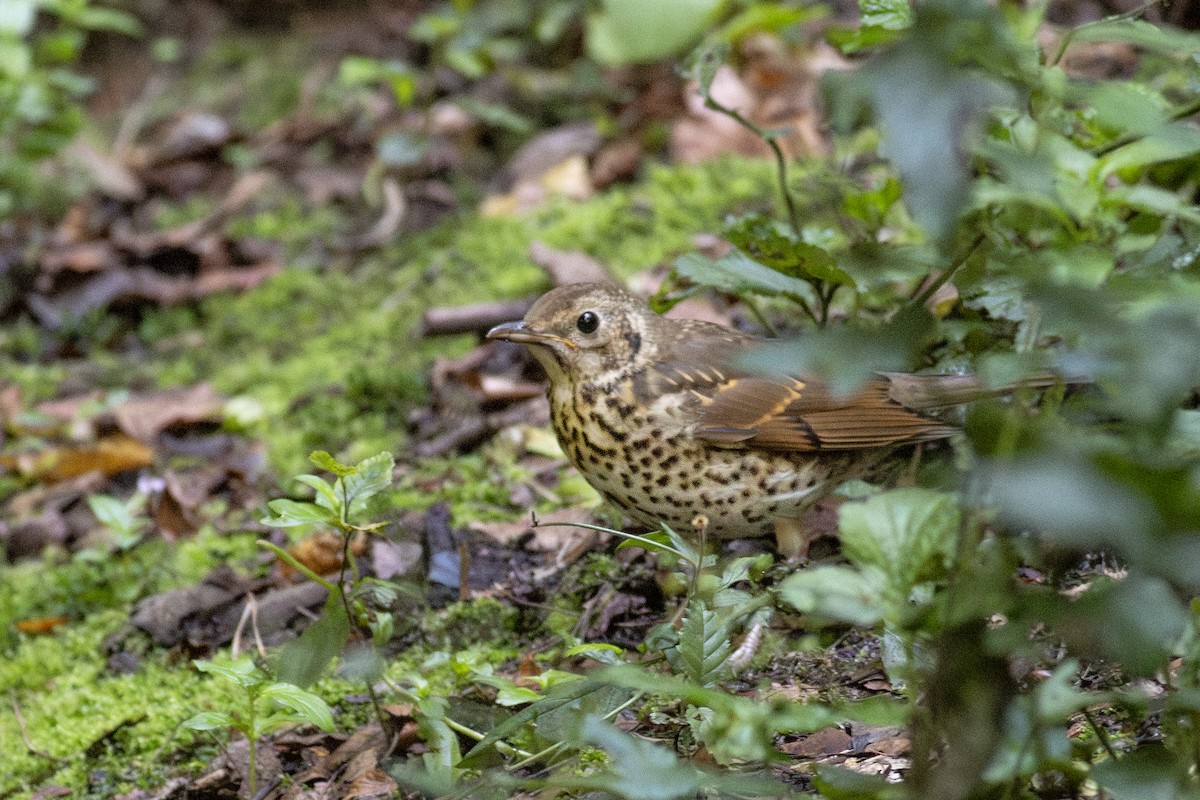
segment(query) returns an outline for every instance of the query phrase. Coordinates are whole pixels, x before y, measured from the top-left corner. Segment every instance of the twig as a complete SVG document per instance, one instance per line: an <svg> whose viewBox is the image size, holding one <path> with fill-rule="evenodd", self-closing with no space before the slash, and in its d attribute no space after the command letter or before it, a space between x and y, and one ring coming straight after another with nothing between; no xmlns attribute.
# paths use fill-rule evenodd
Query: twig
<svg viewBox="0 0 1200 800"><path fill-rule="evenodd" d="M21 737L28 751L34 755L46 760L56 763L60 763L64 760L50 754L35 747L28 736L26 721L21 711L15 692L10 694L11 706L18 724Z"/></svg>
<svg viewBox="0 0 1200 800"><path fill-rule="evenodd" d="M489 302L460 306L431 308L424 312L421 323L421 335L425 337L479 332L483 332L496 325L522 318L536 298L531 298L498 302Z"/></svg>

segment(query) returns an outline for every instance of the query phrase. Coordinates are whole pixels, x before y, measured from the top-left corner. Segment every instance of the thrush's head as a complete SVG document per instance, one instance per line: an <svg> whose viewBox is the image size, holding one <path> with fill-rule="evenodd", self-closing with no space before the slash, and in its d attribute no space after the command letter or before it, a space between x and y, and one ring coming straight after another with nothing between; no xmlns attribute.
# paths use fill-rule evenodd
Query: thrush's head
<svg viewBox="0 0 1200 800"><path fill-rule="evenodd" d="M662 320L638 298L618 286L596 283L578 283L557 288L542 296L530 309L522 321L502 324L489 331L488 338L508 340L526 345L545 369L552 383L585 379L602 381L621 377L652 356L656 331Z"/></svg>

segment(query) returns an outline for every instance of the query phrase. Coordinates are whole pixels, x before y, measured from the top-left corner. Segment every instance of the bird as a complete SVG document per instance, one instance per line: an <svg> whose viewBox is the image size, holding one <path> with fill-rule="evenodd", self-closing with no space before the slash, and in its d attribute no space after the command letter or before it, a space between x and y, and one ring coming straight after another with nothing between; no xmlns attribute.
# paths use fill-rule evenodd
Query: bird
<svg viewBox="0 0 1200 800"><path fill-rule="evenodd" d="M950 438L958 429L932 412L990 395L973 376L880 373L849 396L840 396L813 376L763 376L739 366L739 357L765 340L708 321L664 318L634 294L613 283L574 283L550 290L531 306L523 320L496 325L486 337L525 345L547 375L552 426L567 458L602 496L651 529L666 525L678 533L697 529L716 540L775 536L780 522L798 520L825 495L847 480L865 473L896 447Z"/></svg>

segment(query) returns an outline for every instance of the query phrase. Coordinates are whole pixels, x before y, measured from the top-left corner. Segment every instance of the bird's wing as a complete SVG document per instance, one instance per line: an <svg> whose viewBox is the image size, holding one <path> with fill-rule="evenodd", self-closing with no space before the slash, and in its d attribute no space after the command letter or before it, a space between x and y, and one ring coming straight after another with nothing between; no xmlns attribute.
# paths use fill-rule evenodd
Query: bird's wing
<svg viewBox="0 0 1200 800"><path fill-rule="evenodd" d="M749 446L802 452L873 448L945 438L954 433L955 428L917 409L959 403L967 399L961 376L929 376L889 375L874 379L850 396L837 396L821 381L799 377L764 377L749 374L737 365L737 358L755 339L723 328L697 323L685 328L669 354L660 363L654 391L689 390L695 401L696 422L693 435L715 444L731 447ZM944 377L962 392L938 391ZM980 396L976 385L973 397ZM897 382L905 390L898 393Z"/></svg>
<svg viewBox="0 0 1200 800"><path fill-rule="evenodd" d="M703 398L695 435L717 444L748 445L770 449L808 451L873 448L945 438L955 432L953 427L900 404L889 397L889 383L885 380L873 380L857 393L845 398L835 397L824 384L809 380L742 377L731 378Z"/></svg>

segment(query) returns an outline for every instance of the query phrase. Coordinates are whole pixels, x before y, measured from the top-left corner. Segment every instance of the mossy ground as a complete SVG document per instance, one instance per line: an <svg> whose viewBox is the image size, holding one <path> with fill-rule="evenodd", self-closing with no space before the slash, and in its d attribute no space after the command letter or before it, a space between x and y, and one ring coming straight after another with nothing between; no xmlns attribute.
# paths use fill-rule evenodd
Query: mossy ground
<svg viewBox="0 0 1200 800"><path fill-rule="evenodd" d="M527 254L531 241L588 253L622 276L650 268L692 248L693 235L718 228L722 216L762 205L771 197L771 170L764 163L730 160L702 167L652 167L637 185L613 189L584 203L555 202L527 216L485 219L469 214L375 252L338 272L312 261L311 226L285 203L259 212L259 226L276 234L288 247L294 262L275 278L244 294L213 296L194 308L153 311L144 316L137 331L153 355L135 360L94 349L87 373L104 387L185 385L206 379L226 394L253 398L263 411L250 433L266 442L271 463L284 475L306 471L305 455L324 448L351 462L384 449L403 450L405 414L424 399L423 372L433 357L462 354L474 344L470 336L423 341L417 327L424 308L536 293L548 284ZM48 636L9 635L0 667L0 688L13 697L25 719L28 742L56 760L30 753L12 710L0 711L0 793L21 797L48 783L66 786L78 797L100 796L160 782L170 769L197 767L208 745L197 751L193 733L178 726L192 714L238 700L229 687L151 651L133 676L109 673L100 643L123 623L130 600L143 593L195 581L217 562L247 557L252 537L225 538L210 531L174 549L155 543L154 571L135 554L122 563L100 565L63 557L0 572L4 623L42 614L68 613L74 621ZM413 650L388 670L398 679L419 669L432 686L513 657L514 634L490 611L468 607L421 623L432 646ZM516 513L492 479L498 459L484 453L421 467L459 476L439 493L452 502L458 522ZM50 396L66 369L62 365L36 366L25 363L9 373L32 398ZM361 687L332 679L317 688L333 704ZM392 497L396 506L425 506L436 498L403 487ZM436 632L463 631L465 618L483 617L468 641L441 641ZM20 362L20 329L6 334L5 362Z"/></svg>

